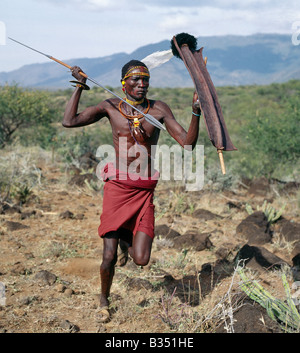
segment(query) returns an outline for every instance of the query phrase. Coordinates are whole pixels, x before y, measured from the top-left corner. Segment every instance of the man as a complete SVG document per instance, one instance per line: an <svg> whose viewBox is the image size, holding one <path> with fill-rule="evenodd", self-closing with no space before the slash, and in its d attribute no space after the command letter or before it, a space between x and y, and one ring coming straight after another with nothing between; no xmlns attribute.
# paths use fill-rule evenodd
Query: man
<svg viewBox="0 0 300 353"><path fill-rule="evenodd" d="M109 319L109 297L117 258L118 243L122 251L121 265L125 264L129 253L136 265L145 266L149 262L154 234L154 217L153 194L158 178L157 173L153 176L153 159L151 155L151 147L157 144L160 131L146 120L144 116L131 107L135 106L140 112L151 115L165 125L167 131L182 147L191 149L195 147L199 130L200 111L197 94L193 96L192 116L189 128L187 132L175 119L168 105L160 101L150 100L146 98L149 86L150 74L145 64L136 60L132 60L122 67L122 88L125 94L126 100L131 106L117 98L108 99L95 106L88 107L80 113L77 112L80 98L86 79L80 74L81 69L75 66L71 68L72 75L79 81L70 100L67 104L62 125L66 127L78 127L92 124L107 116L112 127L113 142L116 155L116 161L114 166L105 166L102 175L105 182L101 220L98 232L103 239L103 260L100 268L101 286L99 321L104 322ZM126 143L121 143L125 139Z"/></svg>

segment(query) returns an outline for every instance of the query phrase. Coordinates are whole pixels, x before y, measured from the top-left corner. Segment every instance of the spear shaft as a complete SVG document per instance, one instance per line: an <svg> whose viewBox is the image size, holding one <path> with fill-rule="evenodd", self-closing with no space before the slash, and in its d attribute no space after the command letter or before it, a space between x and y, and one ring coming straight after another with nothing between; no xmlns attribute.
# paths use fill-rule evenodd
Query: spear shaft
<svg viewBox="0 0 300 353"><path fill-rule="evenodd" d="M145 114L134 106L132 105L124 99L119 96L118 95L102 85L95 80L84 73L80 72L81 75L96 85L102 88L107 91L111 94L118 98L131 107L144 116L147 121L156 127L160 129L166 130L164 126L150 114ZM68 68L69 69L71 69L71 66L60 60L33 48L12 38L9 37L7 38L17 43L46 57Z"/></svg>

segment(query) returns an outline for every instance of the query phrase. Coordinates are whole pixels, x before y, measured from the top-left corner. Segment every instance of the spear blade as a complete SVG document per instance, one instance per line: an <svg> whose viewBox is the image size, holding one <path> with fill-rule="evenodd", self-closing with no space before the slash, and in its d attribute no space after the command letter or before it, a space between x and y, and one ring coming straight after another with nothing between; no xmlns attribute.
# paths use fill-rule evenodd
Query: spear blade
<svg viewBox="0 0 300 353"><path fill-rule="evenodd" d="M147 121L153 125L159 128L160 129L166 130L166 128L157 120L151 115L149 114L145 114L144 116Z"/></svg>
<svg viewBox="0 0 300 353"><path fill-rule="evenodd" d="M51 59L51 56L40 51L33 48L18 41L10 37L7 38L25 47L38 53L42 55L46 56L46 57Z"/></svg>

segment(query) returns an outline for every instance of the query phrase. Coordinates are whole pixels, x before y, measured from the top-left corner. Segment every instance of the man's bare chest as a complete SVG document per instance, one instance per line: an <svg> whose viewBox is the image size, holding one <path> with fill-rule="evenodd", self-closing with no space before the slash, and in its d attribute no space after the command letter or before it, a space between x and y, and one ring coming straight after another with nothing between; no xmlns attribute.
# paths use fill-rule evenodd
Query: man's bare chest
<svg viewBox="0 0 300 353"><path fill-rule="evenodd" d="M129 140L132 139L140 143L148 143L152 144L153 142L157 141L159 134L159 130L147 121L143 115L132 109L127 108L125 104L121 105L116 100L113 105L112 103L108 112L108 116L111 126L114 139L122 137L127 137ZM155 116L157 114L156 110L151 107L147 110L150 114ZM140 108L142 111L147 109Z"/></svg>

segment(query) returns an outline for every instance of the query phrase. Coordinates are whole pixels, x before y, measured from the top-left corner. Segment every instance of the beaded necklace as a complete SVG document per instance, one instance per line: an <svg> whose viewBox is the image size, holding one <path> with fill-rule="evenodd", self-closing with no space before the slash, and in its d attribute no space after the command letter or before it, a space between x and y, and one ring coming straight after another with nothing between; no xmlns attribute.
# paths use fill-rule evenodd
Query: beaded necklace
<svg viewBox="0 0 300 353"><path fill-rule="evenodd" d="M141 132L141 124L138 120L144 116L144 114L147 114L150 108L150 101L146 98L145 98L147 102L147 107L143 114L135 115L129 115L122 112L122 107L123 101L120 101L119 104L119 112L127 119L128 123L129 130L132 137L138 146L141 148L141 146L134 135L137 133L137 129L139 129ZM155 159L148 153L146 153L149 158L153 160ZM141 152L145 152L143 148ZM133 126L133 130L132 128Z"/></svg>
<svg viewBox="0 0 300 353"><path fill-rule="evenodd" d="M145 113L146 114L147 114L150 108L150 101L147 99L146 98L147 103L147 107L143 114L135 115L130 115L123 113L122 108L123 101L120 100L119 105L119 111L123 116L129 120L133 120L133 123L134 127L138 127L140 124L139 119L143 117Z"/></svg>
<svg viewBox="0 0 300 353"><path fill-rule="evenodd" d="M136 106L142 104L143 104L145 99L144 98L139 101L132 101L127 98L126 97L126 102L132 105Z"/></svg>

